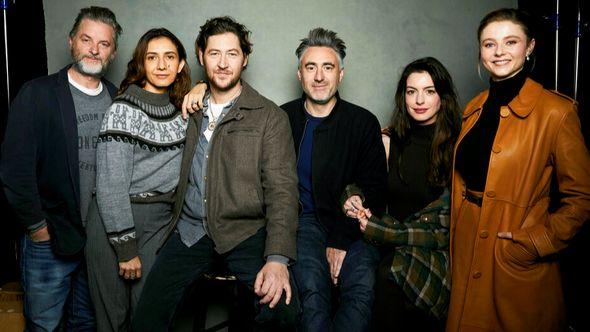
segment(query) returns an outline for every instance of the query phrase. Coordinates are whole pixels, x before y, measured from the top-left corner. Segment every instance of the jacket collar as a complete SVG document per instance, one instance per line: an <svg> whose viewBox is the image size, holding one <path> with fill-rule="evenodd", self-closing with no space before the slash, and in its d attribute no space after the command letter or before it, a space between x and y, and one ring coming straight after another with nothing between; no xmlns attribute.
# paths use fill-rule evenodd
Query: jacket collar
<svg viewBox="0 0 590 332"><path fill-rule="evenodd" d="M232 108L248 110L255 109L264 108L264 98L246 82L242 78L241 82L242 86L242 91L235 104Z"/></svg>
<svg viewBox="0 0 590 332"><path fill-rule="evenodd" d="M266 99L262 96L247 83L243 80L241 80L242 88L241 92L237 99L226 115L221 121L220 125L233 119L241 120L244 116L239 110L244 110L248 111L251 110L264 108ZM198 124L203 114L203 110L193 113L194 119Z"/></svg>
<svg viewBox="0 0 590 332"><path fill-rule="evenodd" d="M337 90L335 94L336 99L336 103L335 103L333 108L330 113L324 120L323 122L326 122L326 120L333 118L333 115L338 112L339 109L341 104L341 99ZM305 118L306 109L305 108L305 103L307 96L305 93L303 93L299 103L300 107L300 114Z"/></svg>
<svg viewBox="0 0 590 332"><path fill-rule="evenodd" d="M520 118L525 118L531 113L539 98L539 97L543 90L543 86L528 77L519 93L508 105L509 109ZM470 116L476 111L482 108L489 94L489 90L486 90L479 95L468 105L463 114L463 118L466 118Z"/></svg>

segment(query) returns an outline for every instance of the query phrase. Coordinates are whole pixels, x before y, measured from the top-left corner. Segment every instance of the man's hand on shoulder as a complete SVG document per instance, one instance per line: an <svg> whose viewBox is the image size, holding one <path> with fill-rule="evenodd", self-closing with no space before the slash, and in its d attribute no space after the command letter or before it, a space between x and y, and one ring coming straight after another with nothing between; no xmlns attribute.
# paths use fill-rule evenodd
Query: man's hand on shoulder
<svg viewBox="0 0 590 332"><path fill-rule="evenodd" d="M268 307L273 308L278 303L284 290L285 291L286 299L285 303L288 305L291 299L291 289L289 279L289 272L286 264L271 261L266 263L257 275L254 285L254 290L257 295L263 299L259 300L261 304L265 304L270 303Z"/></svg>

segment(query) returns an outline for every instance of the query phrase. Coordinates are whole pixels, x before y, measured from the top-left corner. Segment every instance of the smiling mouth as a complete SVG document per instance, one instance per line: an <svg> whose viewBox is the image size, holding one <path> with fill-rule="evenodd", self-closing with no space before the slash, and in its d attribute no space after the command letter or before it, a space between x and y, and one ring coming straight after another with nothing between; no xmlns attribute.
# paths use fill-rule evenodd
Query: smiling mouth
<svg viewBox="0 0 590 332"><path fill-rule="evenodd" d="M494 63L494 64L499 66L504 65L510 62L510 60L497 60L492 62Z"/></svg>

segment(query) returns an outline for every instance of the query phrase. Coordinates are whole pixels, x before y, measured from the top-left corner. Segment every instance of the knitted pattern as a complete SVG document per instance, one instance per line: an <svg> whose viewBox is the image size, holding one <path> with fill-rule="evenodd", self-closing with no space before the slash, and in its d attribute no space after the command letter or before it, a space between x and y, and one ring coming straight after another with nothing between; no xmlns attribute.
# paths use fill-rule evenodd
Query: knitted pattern
<svg viewBox="0 0 590 332"><path fill-rule="evenodd" d="M114 99L114 106L108 110L102 125L98 141L101 142L114 140L138 145L143 149L154 151L164 151L183 147L186 130L186 123L173 105L169 101L165 104L161 101L137 86L132 85L125 92Z"/></svg>
<svg viewBox="0 0 590 332"><path fill-rule="evenodd" d="M116 252L119 261L127 261L137 255L137 244L134 219L129 196L147 193L163 194L174 190L178 182L182 152L184 146L187 124L181 117L181 113L170 103L168 95L148 92L135 85L131 85L125 92L114 99L113 103L105 113L97 145L97 201L101 217L108 237ZM163 220L163 224L169 221Z"/></svg>

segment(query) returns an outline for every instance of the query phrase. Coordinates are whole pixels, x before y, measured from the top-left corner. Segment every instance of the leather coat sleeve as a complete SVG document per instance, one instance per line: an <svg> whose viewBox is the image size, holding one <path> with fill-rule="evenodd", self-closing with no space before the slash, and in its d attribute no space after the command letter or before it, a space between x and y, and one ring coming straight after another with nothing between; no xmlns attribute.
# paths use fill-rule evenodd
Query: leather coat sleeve
<svg viewBox="0 0 590 332"><path fill-rule="evenodd" d="M2 149L0 168L0 174L7 200L13 209L19 221L27 228L33 227L43 221L47 217L43 211L37 183L38 147L37 136L39 132L37 123L43 120L43 115L37 111L36 103L37 99L30 84L25 84L13 101L8 117L6 131Z"/></svg>
<svg viewBox="0 0 590 332"><path fill-rule="evenodd" d="M261 177L266 215L266 227L267 235L266 240L265 257L271 255L280 255L290 258L292 262L296 260L296 241L298 202L298 194L296 166L294 146L288 117L284 111L277 108L268 115L267 124L263 139L261 170Z"/></svg>
<svg viewBox="0 0 590 332"><path fill-rule="evenodd" d="M540 257L556 253L567 246L567 242L573 237L590 216L590 156L584 142L580 127L580 122L574 107L565 113L561 121L559 130L554 142L552 160L555 170L561 199L559 209L550 215L546 224L538 224L532 227L521 229L513 233L513 241L525 244L532 244Z"/></svg>

